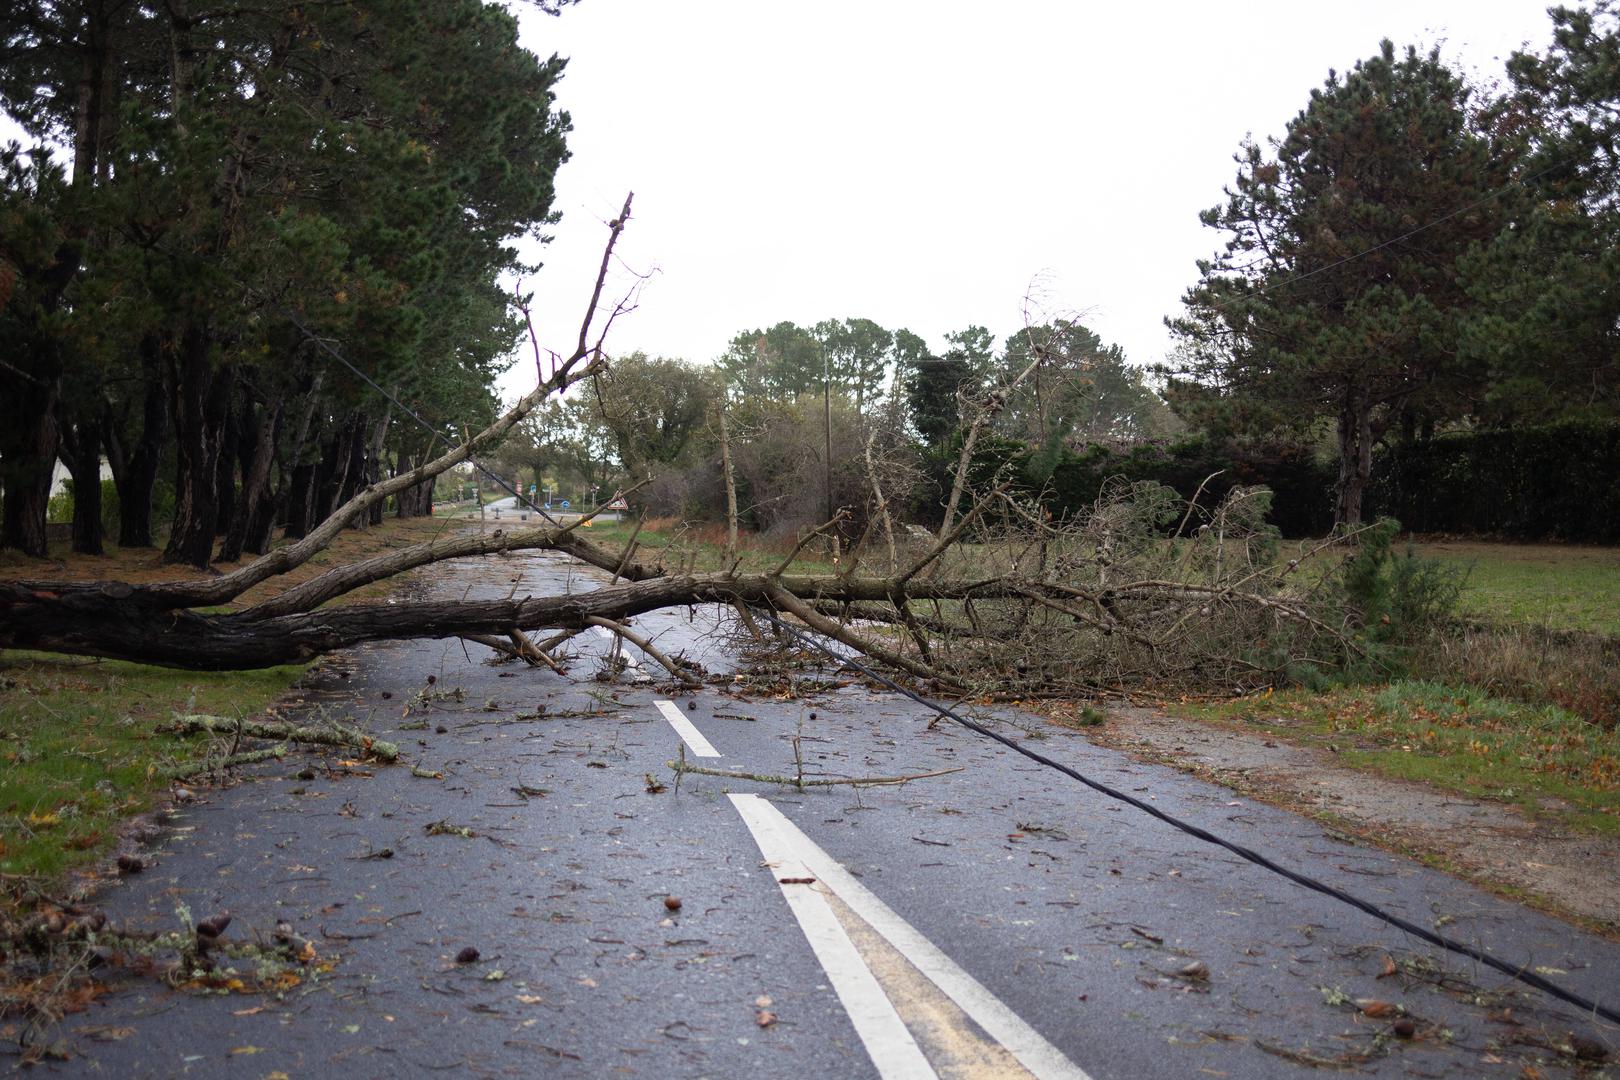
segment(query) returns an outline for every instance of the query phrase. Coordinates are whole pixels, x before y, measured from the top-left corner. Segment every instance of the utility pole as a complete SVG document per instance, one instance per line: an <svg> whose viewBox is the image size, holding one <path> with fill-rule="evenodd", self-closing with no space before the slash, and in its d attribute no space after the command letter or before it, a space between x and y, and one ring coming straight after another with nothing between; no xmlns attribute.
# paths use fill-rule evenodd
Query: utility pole
<svg viewBox="0 0 1620 1080"><path fill-rule="evenodd" d="M824 372L824 400L825 446L824 468L826 497L826 521L831 522L834 516L832 477L832 436L830 398L830 364L825 339L821 343ZM839 555L839 543L836 529L832 534L833 555L836 561Z"/></svg>

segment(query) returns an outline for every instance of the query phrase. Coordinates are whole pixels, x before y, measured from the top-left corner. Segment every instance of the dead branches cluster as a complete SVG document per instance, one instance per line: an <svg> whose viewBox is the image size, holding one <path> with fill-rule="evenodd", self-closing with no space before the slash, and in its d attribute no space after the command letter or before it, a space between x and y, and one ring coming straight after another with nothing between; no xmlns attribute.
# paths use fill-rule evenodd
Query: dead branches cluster
<svg viewBox="0 0 1620 1080"><path fill-rule="evenodd" d="M817 602L822 631L835 619L849 644L874 637L904 657L890 661L968 693L1023 696L1156 687L1241 688L1272 683L1283 671L1300 664L1337 666L1356 650L1351 613L1345 609L1328 573L1300 573L1298 560L1280 560L1277 534L1264 521L1269 492L1238 488L1209 511L1183 501L1171 490L1151 483L1115 486L1088 513L1073 520L1053 521L1037 500L1015 496L1000 485L967 499L971 505L955 528L895 578L891 597L865 604Z"/></svg>
<svg viewBox="0 0 1620 1080"><path fill-rule="evenodd" d="M1353 652L1352 617L1327 586L1334 575L1301 572L1298 559L1278 562L1276 536L1264 522L1267 492L1238 489L1216 507L1188 504L1158 485L1118 486L1077 519L1052 520L1029 478L982 468L977 449L1010 394L1045 361L1042 346L1032 341L1030 365L969 409L940 532L919 542L894 511L915 477L888 437L873 436L863 454L869 492L864 531L825 574L792 573L792 558L767 571L742 571L736 556L734 492L726 499L733 521L721 570L697 572L692 561L640 562L635 536L618 552L590 542L576 523L523 530L462 532L332 569L267 600L235 610L220 611L252 587L304 564L374 503L429 480L497 440L543 400L601 371L606 362L595 326L603 282L600 274L571 355L557 359L537 388L485 430L413 472L366 487L304 538L221 576L157 584L0 581L0 646L110 657L199 669L240 669L307 660L326 652L377 639L463 637L534 665L561 668L551 650L587 627L602 627L635 646L684 683L697 676L628 626L632 617L655 609L711 603L734 609L756 637L770 631L749 609L787 616L888 666L957 692L1022 696L1181 681L1231 688L1269 681L1290 663L1336 664ZM594 590L563 595L331 605L364 585L449 559L535 549L557 551L603 570L609 581ZM612 221L602 271L630 214ZM846 517L842 511L816 532L832 532ZM540 629L554 634L543 642L527 636Z"/></svg>

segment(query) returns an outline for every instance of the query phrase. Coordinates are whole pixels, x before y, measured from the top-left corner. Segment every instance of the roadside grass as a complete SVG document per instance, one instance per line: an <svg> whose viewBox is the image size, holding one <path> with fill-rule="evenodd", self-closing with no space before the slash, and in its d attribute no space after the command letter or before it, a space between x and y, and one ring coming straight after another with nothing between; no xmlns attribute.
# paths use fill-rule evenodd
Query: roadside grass
<svg viewBox="0 0 1620 1080"><path fill-rule="evenodd" d="M1620 638L1620 548L1539 544L1518 544L1463 541L1419 541L1413 545L1416 554L1468 572L1459 604L1461 614L1490 622L1585 632Z"/></svg>
<svg viewBox="0 0 1620 1080"><path fill-rule="evenodd" d="M236 673L194 673L136 664L11 651L0 655L0 793L0 874L49 881L100 858L115 840L121 820L150 809L170 784L159 772L165 766L206 757L209 741L162 733L157 729L178 710L247 718L265 710L306 670L302 664Z"/></svg>
<svg viewBox="0 0 1620 1080"><path fill-rule="evenodd" d="M1552 818L1569 827L1607 834L1620 834L1620 730L1602 728L1557 705L1534 705L1503 699L1473 688L1458 688L1425 681L1403 680L1384 685L1343 687L1323 692L1295 690L1216 703L1183 705L1177 710L1192 718L1234 725L1337 751L1342 762L1384 775L1517 805L1531 818Z"/></svg>
<svg viewBox="0 0 1620 1080"><path fill-rule="evenodd" d="M648 518L636 538L638 549L635 560L663 564L670 567L687 567L699 572L725 570L725 526L719 523L685 522L673 517ZM738 571L744 573L760 573L775 570L793 549L796 541L793 537L768 537L740 531L738 541ZM839 566L832 560L825 541L817 539L805 545L785 571L793 574L822 575L837 573ZM636 528L633 521L593 522L587 535L592 541L611 549L622 549Z"/></svg>
<svg viewBox="0 0 1620 1080"><path fill-rule="evenodd" d="M204 712L230 717L251 717L266 710L308 670L306 664L237 672L194 672L138 664L15 650L0 650L0 879L12 901L21 898L23 882L49 888L71 871L95 864L114 846L122 820L154 807L170 784L161 774L165 766L206 757L214 741L163 733L157 730L177 712ZM97 558L64 553L50 561L26 559L11 551L0 556L0 578L42 580L122 580L132 582L179 580L197 575L196 569L160 565L157 550L109 548L109 555ZM271 596L338 563L416 543L461 527L462 523L422 518L389 521L372 529L345 531L330 548L293 572L256 587L226 609L235 609ZM373 601L400 588L399 581L375 583L335 603Z"/></svg>

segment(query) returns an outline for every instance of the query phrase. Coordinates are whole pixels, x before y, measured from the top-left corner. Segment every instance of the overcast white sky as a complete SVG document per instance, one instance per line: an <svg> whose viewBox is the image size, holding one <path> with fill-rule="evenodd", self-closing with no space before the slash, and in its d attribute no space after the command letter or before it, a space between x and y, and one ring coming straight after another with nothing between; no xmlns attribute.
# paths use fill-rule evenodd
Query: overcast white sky
<svg viewBox="0 0 1620 1080"><path fill-rule="evenodd" d="M891 329L906 326L940 349L944 333L978 322L1001 338L1019 326L1025 292L1036 283L1042 317L1075 313L1140 365L1161 360L1170 342L1162 324L1219 240L1196 216L1219 201L1242 137L1278 135L1332 68L1345 71L1388 36L1399 46L1440 42L1456 67L1494 79L1513 48L1546 44L1551 25L1540 0L1393 0L1122 4L1048 0L823 0L795 3L736 0L585 0L556 18L524 10L525 45L570 59L558 98L573 118L572 159L559 171L557 208L563 213L535 287L537 320L547 344L572 339L610 220L630 189L636 193L633 222L619 250L627 267L654 272L637 311L614 328L609 347L707 361L738 331L780 321L866 316ZM522 363L509 378L509 391L532 386L533 366Z"/></svg>

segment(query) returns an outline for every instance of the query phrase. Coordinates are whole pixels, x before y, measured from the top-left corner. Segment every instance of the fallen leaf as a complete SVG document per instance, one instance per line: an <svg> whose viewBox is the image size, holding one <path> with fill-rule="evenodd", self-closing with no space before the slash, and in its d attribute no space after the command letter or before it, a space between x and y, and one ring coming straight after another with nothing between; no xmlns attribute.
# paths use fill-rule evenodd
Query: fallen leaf
<svg viewBox="0 0 1620 1080"><path fill-rule="evenodd" d="M250 1045L232 1047L227 1053L231 1056L241 1056L257 1054L263 1052L264 1048Z"/></svg>
<svg viewBox="0 0 1620 1080"><path fill-rule="evenodd" d="M539 1004L543 1002L543 997L537 995L523 994L518 994L515 999L521 1004L530 1005Z"/></svg>
<svg viewBox="0 0 1620 1080"><path fill-rule="evenodd" d="M776 1023L778 1018L776 1014L767 1010L761 1009L756 1013L756 1024L763 1029Z"/></svg>
<svg viewBox="0 0 1620 1080"><path fill-rule="evenodd" d="M763 994L756 998L754 1003L757 1008L763 1009L768 1008L774 1003L770 996Z"/></svg>
<svg viewBox="0 0 1620 1080"><path fill-rule="evenodd" d="M506 978L504 971L500 969L493 969L485 974L483 980L492 982L501 981Z"/></svg>

